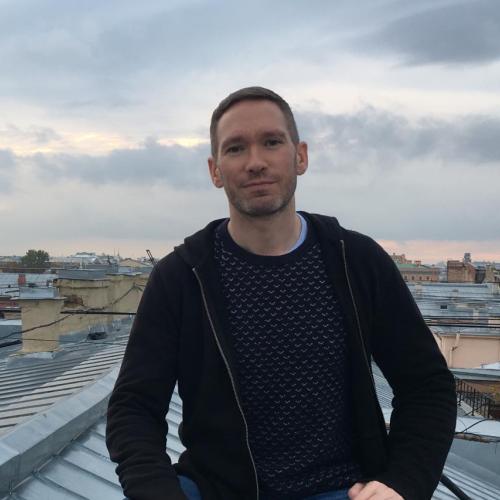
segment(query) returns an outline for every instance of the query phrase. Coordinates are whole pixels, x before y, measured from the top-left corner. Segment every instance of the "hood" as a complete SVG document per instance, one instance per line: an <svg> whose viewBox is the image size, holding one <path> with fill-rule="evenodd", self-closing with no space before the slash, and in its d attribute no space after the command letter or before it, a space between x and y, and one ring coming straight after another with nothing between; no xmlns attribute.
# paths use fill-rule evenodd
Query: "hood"
<svg viewBox="0 0 500 500"><path fill-rule="evenodd" d="M213 241L215 229L226 219L217 219L207 224L204 228L185 238L184 243L174 248L174 252L176 253L192 268L201 266L206 259L213 253Z"/></svg>
<svg viewBox="0 0 500 500"><path fill-rule="evenodd" d="M213 241L215 229L227 218L217 219L211 222L204 228L193 234L185 238L184 243L174 248L174 250L191 268L200 267L213 252ZM299 213L316 229L319 235L334 241L339 241L342 237L342 228L336 218L327 216L300 211Z"/></svg>

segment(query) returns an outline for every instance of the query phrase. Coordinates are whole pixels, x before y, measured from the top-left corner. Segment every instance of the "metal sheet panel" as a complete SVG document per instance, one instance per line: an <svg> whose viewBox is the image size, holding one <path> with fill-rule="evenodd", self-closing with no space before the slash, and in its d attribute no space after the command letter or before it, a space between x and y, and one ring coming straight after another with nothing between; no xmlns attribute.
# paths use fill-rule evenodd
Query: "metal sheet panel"
<svg viewBox="0 0 500 500"><path fill-rule="evenodd" d="M123 323L124 332L104 341L80 342L65 346L52 357L38 358L26 357L8 361L4 360L0 363L0 434L5 433L16 425L47 408L59 400L79 390L100 377L121 361L131 322Z"/></svg>
<svg viewBox="0 0 500 500"><path fill-rule="evenodd" d="M122 500L123 496L115 472L115 465L110 461L105 442L105 418L103 417L96 423L89 425L89 429L78 438L67 445L59 454L49 461L17 488L10 499L18 498L29 500L34 499L67 500L86 498L91 500L116 499ZM454 455L452 464L450 458L444 470L453 481L474 499L483 500L500 498L500 487L484 479L488 474L478 474L478 465L473 468L468 466L469 462ZM182 403L177 392L174 392L167 418L169 425L169 433L167 437L167 453L175 463L184 448L177 435L178 426L182 419ZM390 410L392 391L376 366L374 366L374 376L378 396L382 406ZM437 500L452 499L455 497L444 486L440 485L432 497ZM92 366L90 358L88 364Z"/></svg>

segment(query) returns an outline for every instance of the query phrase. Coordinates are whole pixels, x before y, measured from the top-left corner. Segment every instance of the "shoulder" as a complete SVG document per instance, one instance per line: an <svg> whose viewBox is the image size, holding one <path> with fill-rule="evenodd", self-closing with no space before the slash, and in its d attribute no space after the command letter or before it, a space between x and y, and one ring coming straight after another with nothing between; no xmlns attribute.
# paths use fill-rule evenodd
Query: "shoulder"
<svg viewBox="0 0 500 500"><path fill-rule="evenodd" d="M354 230L342 228L346 247L349 248L349 252L353 257L374 259L383 261L391 258L389 256L379 243L369 236Z"/></svg>
<svg viewBox="0 0 500 500"><path fill-rule="evenodd" d="M148 286L156 288L160 288L164 290L168 290L174 287L178 288L180 286L188 279L191 273L189 267L183 259L178 254L175 250L174 250L162 258L156 263L150 275L148 282Z"/></svg>
<svg viewBox="0 0 500 500"><path fill-rule="evenodd" d="M381 246L371 237L358 231L343 227L335 217L319 214L306 214L307 217L314 223L315 227L333 243L336 243L344 247L349 260L355 259L359 259L363 261L379 260L383 261L392 260Z"/></svg>
<svg viewBox="0 0 500 500"><path fill-rule="evenodd" d="M401 284L401 275L394 261L378 242L371 237L353 230L344 230L346 250L346 259L351 270L358 272L362 279L375 283L377 287L389 285L396 286L396 283Z"/></svg>
<svg viewBox="0 0 500 500"><path fill-rule="evenodd" d="M182 258L179 255L177 251L176 252L177 247L169 253L163 257L156 263L155 268L159 273L170 273L181 267L186 265Z"/></svg>

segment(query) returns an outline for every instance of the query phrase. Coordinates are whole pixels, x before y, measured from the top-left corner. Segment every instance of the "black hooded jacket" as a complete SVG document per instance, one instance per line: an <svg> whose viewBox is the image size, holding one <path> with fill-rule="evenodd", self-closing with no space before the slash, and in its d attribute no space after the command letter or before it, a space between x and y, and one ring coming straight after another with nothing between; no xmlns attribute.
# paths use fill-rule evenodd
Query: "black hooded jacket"
<svg viewBox="0 0 500 500"><path fill-rule="evenodd" d="M219 219L189 238L155 266L139 306L118 378L109 403L107 426L107 444L112 460L118 463L117 472L125 494L133 500L185 500L176 474L189 476L198 484L204 500L258 500L258 479L249 446L245 419L238 397L238 381L235 377L234 360L228 336L223 327L223 303L213 255L213 238ZM391 259L378 244L368 237L341 227L335 218L303 213L316 230L330 277L346 319L351 354L349 361L353 398L354 450L366 480L378 480L397 491L406 500L429 500L437 484L454 434L456 415L456 399L453 378L401 275ZM176 381L183 404L183 421L179 429L180 438L186 450L173 467L166 451L167 426L165 416ZM376 397L370 362L373 357L394 391L390 431L387 435L383 416Z"/></svg>

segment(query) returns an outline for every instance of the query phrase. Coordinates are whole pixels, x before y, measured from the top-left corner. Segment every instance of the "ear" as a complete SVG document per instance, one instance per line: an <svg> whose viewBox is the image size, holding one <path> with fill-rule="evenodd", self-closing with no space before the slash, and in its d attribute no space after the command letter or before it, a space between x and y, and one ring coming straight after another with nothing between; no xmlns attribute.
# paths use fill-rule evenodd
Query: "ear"
<svg viewBox="0 0 500 500"><path fill-rule="evenodd" d="M296 171L297 175L301 175L305 173L308 167L308 147L306 142L299 142L296 147Z"/></svg>
<svg viewBox="0 0 500 500"><path fill-rule="evenodd" d="M213 183L217 188L222 188L224 184L223 183L222 175L221 174L220 169L217 165L217 163L216 159L211 156L208 159L208 164L210 176Z"/></svg>

